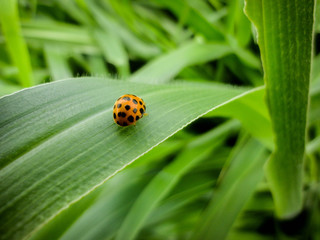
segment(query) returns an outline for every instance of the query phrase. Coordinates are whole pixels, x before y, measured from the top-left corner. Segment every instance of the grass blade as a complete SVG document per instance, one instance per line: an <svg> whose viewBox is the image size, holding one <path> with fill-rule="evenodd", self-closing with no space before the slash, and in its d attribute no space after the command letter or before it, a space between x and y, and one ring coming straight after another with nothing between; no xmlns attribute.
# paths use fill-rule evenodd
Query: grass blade
<svg viewBox="0 0 320 240"><path fill-rule="evenodd" d="M67 51L63 51L63 53L61 53L61 49L62 48L57 45L51 44L46 44L44 48L44 50L46 58L47 63L50 71L51 77L54 81L73 77L73 74L68 63L68 55L67 57L68 52Z"/></svg>
<svg viewBox="0 0 320 240"><path fill-rule="evenodd" d="M214 193L213 198L208 208L204 213L203 219L196 230L192 239L200 239L204 240L215 239L225 239L231 227L239 213L254 191L258 182L262 180L263 174L263 166L267 158L265 148L257 141L253 139L247 140L247 139L240 142L240 143L233 153L231 158L232 162L227 168L217 189Z"/></svg>
<svg viewBox="0 0 320 240"><path fill-rule="evenodd" d="M264 78L266 86L266 94L273 130L275 134L275 149L274 153L266 165L266 172L275 203L277 215L281 218L289 218L297 214L302 209L302 185L303 161L305 150L305 141L308 103L308 99L311 57L315 1L311 0L302 0L298 1L286 0L281 1L273 0L268 1L258 0L246 0L246 13L256 27L258 32L258 41L261 53L264 71Z"/></svg>
<svg viewBox="0 0 320 240"><path fill-rule="evenodd" d="M225 116L235 118L241 121L242 125L250 134L256 138L268 148L273 151L274 147L272 129L267 107L264 101L265 88L260 88L260 89L234 101L227 105L223 106L215 111L210 113L205 116Z"/></svg>
<svg viewBox="0 0 320 240"><path fill-rule="evenodd" d="M129 212L122 225L117 236L116 240L129 240L134 239L139 230L142 226L147 218L157 205L163 198L175 185L184 173L186 173L190 168L203 159L208 156L217 145L217 143L221 142L228 133L235 131L239 126L239 122L233 121L224 124L215 129L214 129L189 143L186 148L171 164L167 166L151 181L138 198Z"/></svg>
<svg viewBox="0 0 320 240"><path fill-rule="evenodd" d="M212 41L223 41L225 36L220 30L208 21L195 9L187 1L179 0L174 1L168 0L153 0L163 6L164 6L169 8L179 19L182 23L187 25L194 29L199 33L203 35L207 40Z"/></svg>
<svg viewBox="0 0 320 240"><path fill-rule="evenodd" d="M2 30L4 35L6 39L6 46L7 44L9 54L14 64L19 70L18 74L18 78L22 87L29 87L34 85L31 64L29 55L27 47L21 33L18 11L17 2L16 0L1 0L0 2L1 6L0 11L0 19L2 26Z"/></svg>
<svg viewBox="0 0 320 240"><path fill-rule="evenodd" d="M143 41L137 37L130 31L118 22L111 16L101 9L93 1L89 1L85 0L92 15L96 21L102 29L107 29L111 33L116 34L123 42L125 46L131 54L143 58L149 58L154 56L160 53L160 50L155 46L147 43Z"/></svg>
<svg viewBox="0 0 320 240"><path fill-rule="evenodd" d="M114 34L96 29L95 31L94 29L93 35L96 41L107 61L115 65L118 69L119 73L121 77L125 77L129 74L129 70L128 57L124 48L119 38L115 35Z"/></svg>
<svg viewBox="0 0 320 240"><path fill-rule="evenodd" d="M167 82L175 76L184 68L188 66L202 63L220 58L226 55L231 53L231 48L225 44L211 43L204 44L202 43L192 42L167 54L161 56L143 67L131 76L132 81L140 82L155 83L160 83Z"/></svg>
<svg viewBox="0 0 320 240"><path fill-rule="evenodd" d="M212 84L184 84L152 85L102 79L92 77L59 81L24 90L15 94L0 99L0 193L0 219L1 223L0 230L2 239L13 238L24 238L70 204L76 201L146 152L204 114L246 93L246 89L234 88L229 86ZM132 93L142 97L147 104L147 111L149 115L140 120L135 127L121 128L114 123L112 117L112 107L116 99L126 93Z"/></svg>

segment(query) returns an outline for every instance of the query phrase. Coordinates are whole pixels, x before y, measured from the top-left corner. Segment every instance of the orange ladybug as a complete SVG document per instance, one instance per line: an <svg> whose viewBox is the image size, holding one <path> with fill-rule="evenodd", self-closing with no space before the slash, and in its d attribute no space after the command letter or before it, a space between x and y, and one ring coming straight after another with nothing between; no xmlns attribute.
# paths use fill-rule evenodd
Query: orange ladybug
<svg viewBox="0 0 320 240"><path fill-rule="evenodd" d="M126 94L117 99L113 107L113 118L115 122L116 123L120 126L124 126L135 125L138 120L142 118L144 114L146 115L145 110L146 112L146 107L145 103L142 98L135 96L137 95L130 94Z"/></svg>

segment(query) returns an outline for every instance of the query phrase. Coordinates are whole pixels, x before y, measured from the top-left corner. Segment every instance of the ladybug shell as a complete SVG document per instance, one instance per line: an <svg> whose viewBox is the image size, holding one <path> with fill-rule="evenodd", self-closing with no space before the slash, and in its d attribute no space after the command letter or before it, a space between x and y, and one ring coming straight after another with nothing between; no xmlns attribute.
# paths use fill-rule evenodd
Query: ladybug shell
<svg viewBox="0 0 320 240"><path fill-rule="evenodd" d="M146 107L144 102L141 98L131 94L126 94L117 99L113 107L113 118L115 122L116 123L121 126L124 126L135 125L136 121L137 121L142 118L146 110Z"/></svg>

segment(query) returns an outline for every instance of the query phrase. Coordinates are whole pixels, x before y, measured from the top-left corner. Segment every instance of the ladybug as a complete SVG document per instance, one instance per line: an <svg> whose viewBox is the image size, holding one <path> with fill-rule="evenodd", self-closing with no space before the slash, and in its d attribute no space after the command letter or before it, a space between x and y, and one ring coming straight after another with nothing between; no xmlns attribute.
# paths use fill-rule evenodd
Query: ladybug
<svg viewBox="0 0 320 240"><path fill-rule="evenodd" d="M113 107L113 118L115 122L119 125L125 127L123 126L135 125L138 120L142 118L145 113L146 109L145 103L142 98L135 96L137 95L130 94L126 94L117 99Z"/></svg>

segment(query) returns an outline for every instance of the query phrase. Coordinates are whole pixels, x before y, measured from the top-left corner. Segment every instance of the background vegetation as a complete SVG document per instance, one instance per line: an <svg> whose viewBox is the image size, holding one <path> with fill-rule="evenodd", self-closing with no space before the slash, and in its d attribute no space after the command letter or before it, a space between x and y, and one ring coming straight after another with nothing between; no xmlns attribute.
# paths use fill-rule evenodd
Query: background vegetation
<svg viewBox="0 0 320 240"><path fill-rule="evenodd" d="M320 4L312 1L246 1L246 17L243 0L137 0L133 1L103 0L19 0L0 0L1 33L0 38L0 93L2 97L0 101L0 239L257 239L320 239L320 20ZM149 115L138 122L136 127L120 128L113 123L111 109L115 100L124 93L138 94L146 101ZM266 91L270 116L265 102ZM36 85L40 85L15 93L19 90ZM313 26L313 11L316 17Z"/></svg>

